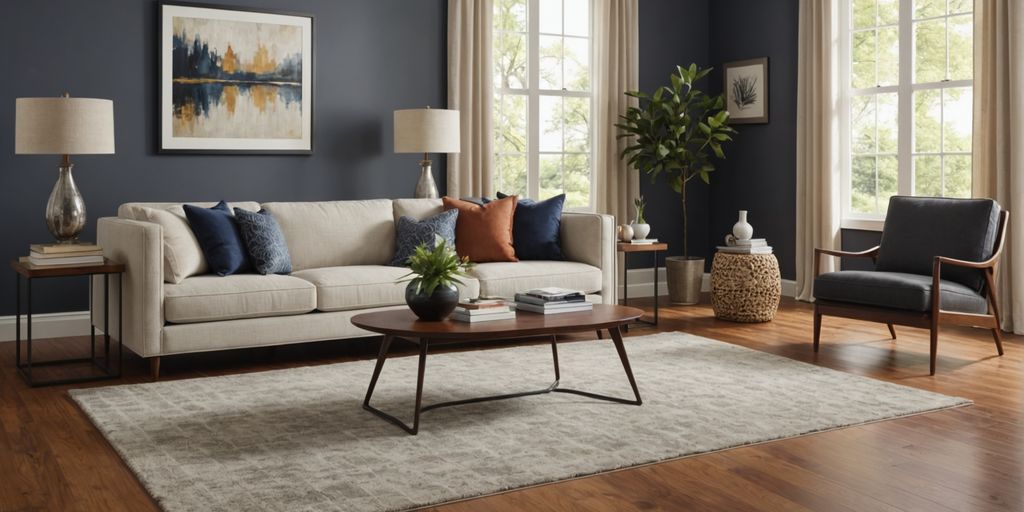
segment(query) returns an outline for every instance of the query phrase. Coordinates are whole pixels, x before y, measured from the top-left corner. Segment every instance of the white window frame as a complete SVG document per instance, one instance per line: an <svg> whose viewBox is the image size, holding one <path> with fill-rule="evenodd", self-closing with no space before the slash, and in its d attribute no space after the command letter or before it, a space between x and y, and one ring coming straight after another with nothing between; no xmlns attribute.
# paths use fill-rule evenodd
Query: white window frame
<svg viewBox="0 0 1024 512"><path fill-rule="evenodd" d="M501 95L527 96L527 148L526 152L527 170L527 196L538 200L540 191L540 156L547 154L559 155L568 154L579 154L575 152L564 152L540 151L540 96L553 96L565 98L589 98L589 119L590 129L587 153L590 173L590 187L588 203L585 207L565 207L570 211L586 211L591 212L595 210L594 145L596 131L594 120L594 45L593 14L594 0L589 0L588 16L589 36L585 38L573 35L540 33L540 19L539 2L544 0L527 0L527 39L528 53L526 89L498 88L495 92ZM589 47L588 55L589 59L590 86L587 92L551 89L541 89L539 76L540 60L539 43L541 35L546 35L577 39L587 39ZM565 5L563 1L562 6L563 33L565 24ZM562 62L564 79L564 57ZM564 122L562 128L564 142Z"/></svg>
<svg viewBox="0 0 1024 512"><path fill-rule="evenodd" d="M853 31L852 8L853 0L840 0L839 23L841 34L839 41L840 60L839 71L839 139L841 178L840 186L841 214L841 228L881 231L884 224L885 214L869 214L853 212L851 208L851 142L852 130L850 114L851 97L896 92L898 101L898 138L897 145L898 171L898 195L914 195L914 167L913 156L933 154L939 156L946 155L971 154L971 152L943 152L941 147L939 153L914 153L914 93L923 90L971 87L973 92L973 79L963 80L948 80L917 84L913 82L915 60L914 27L915 22L950 18L949 14L914 20L913 6L914 0L899 0L898 40L899 44L899 84L891 86L879 86L854 90L851 85L852 71L852 37ZM947 42L946 52L947 72L949 55Z"/></svg>

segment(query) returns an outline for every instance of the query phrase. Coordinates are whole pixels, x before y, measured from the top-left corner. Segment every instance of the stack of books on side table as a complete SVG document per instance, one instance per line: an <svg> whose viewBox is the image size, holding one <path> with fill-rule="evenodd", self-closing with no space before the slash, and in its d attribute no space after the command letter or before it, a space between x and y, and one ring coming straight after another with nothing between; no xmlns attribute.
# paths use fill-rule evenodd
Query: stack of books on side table
<svg viewBox="0 0 1024 512"><path fill-rule="evenodd" d="M30 254L27 259L32 265L48 267L73 266L102 265L104 261L103 251L99 246L92 244L80 243L78 244L31 244L30 249Z"/></svg>
<svg viewBox="0 0 1024 512"><path fill-rule="evenodd" d="M757 239L737 240L731 242L735 245L718 246L717 248L720 252L736 254L773 254L773 248L769 246L764 238L755 238Z"/></svg>
<svg viewBox="0 0 1024 512"><path fill-rule="evenodd" d="M553 287L535 289L515 294L515 308L519 310L543 314L554 314L593 310L593 304L587 301L584 293L580 291Z"/></svg>
<svg viewBox="0 0 1024 512"><path fill-rule="evenodd" d="M514 319L516 314L515 310L511 308L505 300L496 300L492 299L482 300L478 299L465 302L460 302L450 317L453 320L463 322L474 323L510 319Z"/></svg>
<svg viewBox="0 0 1024 512"><path fill-rule="evenodd" d="M658 242L658 239L654 238L650 238L648 239L636 239L630 240L630 244L635 245L652 245Z"/></svg>

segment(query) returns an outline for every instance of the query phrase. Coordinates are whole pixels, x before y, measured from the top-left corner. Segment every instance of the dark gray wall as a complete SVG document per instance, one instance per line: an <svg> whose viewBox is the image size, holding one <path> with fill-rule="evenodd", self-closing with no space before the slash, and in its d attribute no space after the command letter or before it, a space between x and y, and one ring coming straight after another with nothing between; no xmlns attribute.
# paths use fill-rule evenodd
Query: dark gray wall
<svg viewBox="0 0 1024 512"><path fill-rule="evenodd" d="M710 60L716 70L713 74L714 90L721 91L721 69L724 62L764 57L769 57L769 123L761 125L735 125L738 132L734 143L725 148L727 159L718 164L710 189L709 228L710 246L719 245L736 221L738 209L749 210L748 220L755 228L755 237L767 238L780 262L782 277L788 279L795 278L795 213L796 189L795 176L797 45L798 31L798 0L714 0L710 9Z"/></svg>
<svg viewBox="0 0 1024 512"><path fill-rule="evenodd" d="M675 72L676 66L696 63L700 66L707 66L709 61L709 0L641 0L639 9L640 51L639 84L642 91L652 92L660 86L669 84L669 76ZM682 214L680 198L660 177L653 185L648 177L641 175L641 192L648 201L646 219L652 226L651 236L670 244L669 255L682 255ZM711 258L708 243L709 187L698 180L690 183L687 193L688 205L690 254ZM651 265L650 257L631 256L630 268ZM659 266L664 264L664 255L660 255Z"/></svg>
<svg viewBox="0 0 1024 512"><path fill-rule="evenodd" d="M50 240L41 214L56 176L57 156L14 156L14 98L30 96L56 96L67 90L74 96L108 98L114 100L116 155L74 157L76 181L87 203L90 223L82 238L95 241L95 219L115 214L117 205L126 201L245 200L319 200L411 196L418 172L418 156L392 153L392 113L393 109L446 104L446 0L231 0L221 3L302 12L315 15L315 153L311 156L207 156L157 155L155 146L156 44L157 3L151 0L24 0L6 3L0 21L0 35L8 78L0 83L0 218L5 219L0 242L0 259L10 260L27 253L30 243ZM85 281L69 286L63 279L41 287L37 295L37 312L85 309ZM13 272L5 270L0 281L0 315L14 314ZM444 158L435 158L435 177L443 191L445 182Z"/></svg>

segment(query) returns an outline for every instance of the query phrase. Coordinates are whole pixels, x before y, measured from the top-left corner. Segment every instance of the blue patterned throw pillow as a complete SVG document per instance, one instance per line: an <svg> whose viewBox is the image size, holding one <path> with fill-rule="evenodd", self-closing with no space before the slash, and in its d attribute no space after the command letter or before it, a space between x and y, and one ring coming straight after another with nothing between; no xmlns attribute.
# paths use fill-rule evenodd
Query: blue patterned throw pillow
<svg viewBox="0 0 1024 512"><path fill-rule="evenodd" d="M289 251L284 236L278 223L270 213L261 209L258 213L235 208L234 213L251 262L259 274L289 274L292 270Z"/></svg>
<svg viewBox="0 0 1024 512"><path fill-rule="evenodd" d="M449 247L454 247L455 241L455 230L458 213L458 209L452 209L430 218L418 221L408 216L403 216L399 219L396 229L396 253L391 266L407 266L409 257L413 255L416 247L426 243L429 248L434 248L435 235L441 236Z"/></svg>

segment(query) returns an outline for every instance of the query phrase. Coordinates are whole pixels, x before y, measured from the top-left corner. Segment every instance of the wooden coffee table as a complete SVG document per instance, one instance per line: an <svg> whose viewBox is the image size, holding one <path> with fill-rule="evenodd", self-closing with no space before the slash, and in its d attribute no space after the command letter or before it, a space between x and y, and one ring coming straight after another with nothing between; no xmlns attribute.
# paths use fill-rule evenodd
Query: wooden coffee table
<svg viewBox="0 0 1024 512"><path fill-rule="evenodd" d="M520 311L515 319L486 322L474 324L454 321L422 322L408 309L383 311L356 315L351 320L355 326L385 335L363 404L363 408L393 423L414 436L418 431L421 413L436 408L557 392L573 394L630 405L641 405L642 401L624 347L620 328L642 316L643 311L636 308L613 305L595 305L592 311L545 315ZM471 341L504 340L520 338L535 338L541 336L550 337L554 364L554 382L544 389L422 405L422 396L427 354L430 347ZM560 377L556 335L561 334L596 330L600 333L603 328L609 332L633 392L634 399L614 397L583 391L558 387ZM419 358L414 416L411 426L399 419L370 405L371 397L387 357L389 346L397 336L419 345Z"/></svg>

